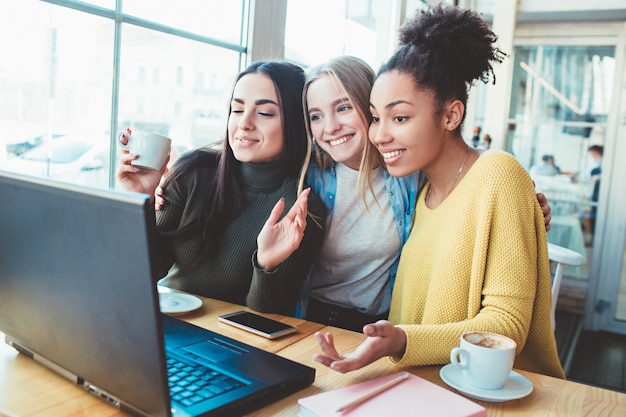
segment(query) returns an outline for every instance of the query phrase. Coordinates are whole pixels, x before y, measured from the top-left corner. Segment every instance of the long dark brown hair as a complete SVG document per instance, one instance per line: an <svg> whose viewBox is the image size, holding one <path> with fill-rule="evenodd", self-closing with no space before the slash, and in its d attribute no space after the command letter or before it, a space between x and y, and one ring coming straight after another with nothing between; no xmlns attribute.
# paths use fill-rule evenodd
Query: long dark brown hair
<svg viewBox="0 0 626 417"><path fill-rule="evenodd" d="M191 170L198 166L216 166L216 173L201 216L179 227L177 231L170 232L182 238L197 234L201 229L205 245L206 253L210 256L212 250L221 240L230 222L240 214L244 205L243 185L239 174L241 162L236 159L228 141L229 132L227 127L221 151L203 148L183 156L174 164L163 185L164 189ZM301 95L304 84L304 70L297 65L281 61L259 61L250 65L236 77L235 84L247 74L260 73L271 79L275 86L282 115L283 145L283 154L281 158L286 176L290 178L297 178L302 171L307 153L307 140L304 122Z"/></svg>

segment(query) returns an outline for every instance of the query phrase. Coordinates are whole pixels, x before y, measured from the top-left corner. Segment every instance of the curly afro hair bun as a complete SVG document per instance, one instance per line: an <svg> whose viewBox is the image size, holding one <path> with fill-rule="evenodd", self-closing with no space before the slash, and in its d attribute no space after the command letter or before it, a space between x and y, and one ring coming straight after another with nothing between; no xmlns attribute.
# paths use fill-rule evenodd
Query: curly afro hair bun
<svg viewBox="0 0 626 417"><path fill-rule="evenodd" d="M495 84L495 75L493 71L492 63L501 63L507 55L494 45L498 38L490 29L486 22L474 11L439 5L425 10L419 10L414 17L406 21L400 29L399 37L400 43L399 47L389 60L379 70L378 75L393 70L403 72L411 75L416 85L433 91L439 103L449 99L459 99L466 105L468 91L475 81L488 82L492 79Z"/></svg>
<svg viewBox="0 0 626 417"><path fill-rule="evenodd" d="M459 9L455 7L444 7L440 5L434 8L420 11L414 18L404 23L400 30L400 44L429 49L439 55L440 61L451 65L460 72L467 83L471 83L476 80L488 82L491 74L495 83L491 61L501 63L506 56L502 51L491 45L497 41L497 37L479 15L472 11Z"/></svg>

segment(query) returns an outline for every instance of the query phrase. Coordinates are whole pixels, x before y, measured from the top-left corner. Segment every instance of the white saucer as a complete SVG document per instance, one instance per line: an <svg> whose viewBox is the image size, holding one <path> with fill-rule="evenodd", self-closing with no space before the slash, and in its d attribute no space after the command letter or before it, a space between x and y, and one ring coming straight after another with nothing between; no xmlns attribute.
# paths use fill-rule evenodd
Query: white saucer
<svg viewBox="0 0 626 417"><path fill-rule="evenodd" d="M440 369L440 376L443 381L450 386L469 397L479 400L493 402L502 402L522 398L530 394L533 389L532 383L526 378L515 371L511 371L509 378L503 387L495 390L483 389L473 386L465 382L460 369L449 363Z"/></svg>
<svg viewBox="0 0 626 417"><path fill-rule="evenodd" d="M160 309L162 313L171 314L181 314L190 312L201 307L203 303L201 299L195 296L188 294L173 292L159 292Z"/></svg>

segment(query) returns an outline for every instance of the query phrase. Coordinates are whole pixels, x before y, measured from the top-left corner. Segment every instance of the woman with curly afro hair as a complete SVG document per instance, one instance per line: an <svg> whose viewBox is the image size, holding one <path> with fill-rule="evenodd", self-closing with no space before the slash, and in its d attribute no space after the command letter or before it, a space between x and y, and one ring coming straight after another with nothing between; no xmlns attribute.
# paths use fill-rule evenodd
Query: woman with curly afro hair
<svg viewBox="0 0 626 417"><path fill-rule="evenodd" d="M383 320L365 326L363 331L367 338L354 352L342 355L335 348L332 334L315 334L323 352L314 356L316 360L340 372L358 369L386 355L400 366L417 366L449 363L451 349L458 344L462 332L479 330L500 333L517 341L517 351L514 367L564 379L550 318L551 286L546 234L542 213L535 196L533 182L525 169L509 154L502 151L477 149L467 145L461 135L469 89L475 81L495 82L492 64L501 62L507 55L495 46L496 36L475 12L439 6L419 13L401 28L399 48L378 72L370 97L372 120L369 132L370 140L381 154L390 174L401 177L422 170L428 180L416 203L415 222L401 255L388 321Z"/></svg>

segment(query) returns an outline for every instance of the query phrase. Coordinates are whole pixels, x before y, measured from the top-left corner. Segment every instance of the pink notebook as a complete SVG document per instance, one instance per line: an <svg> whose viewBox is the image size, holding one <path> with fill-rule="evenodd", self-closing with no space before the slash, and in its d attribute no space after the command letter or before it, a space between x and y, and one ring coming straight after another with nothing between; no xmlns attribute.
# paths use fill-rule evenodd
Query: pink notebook
<svg viewBox="0 0 626 417"><path fill-rule="evenodd" d="M360 404L343 412L336 412L340 407L386 383L402 374L403 372L387 376L299 399L300 408L299 415L303 417L333 417L337 416L354 417L388 416L471 417L486 417L487 413L484 407L464 397L410 373L408 378Z"/></svg>

